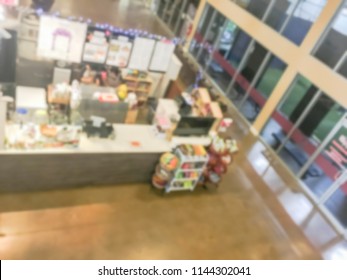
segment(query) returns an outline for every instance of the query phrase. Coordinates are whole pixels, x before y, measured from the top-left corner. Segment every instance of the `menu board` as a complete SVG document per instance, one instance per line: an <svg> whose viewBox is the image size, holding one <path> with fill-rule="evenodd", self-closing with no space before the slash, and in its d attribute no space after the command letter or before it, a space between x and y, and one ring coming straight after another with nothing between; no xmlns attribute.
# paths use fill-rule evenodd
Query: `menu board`
<svg viewBox="0 0 347 280"><path fill-rule="evenodd" d="M0 4L10 6L18 6L18 4L19 0L0 0Z"/></svg>
<svg viewBox="0 0 347 280"><path fill-rule="evenodd" d="M149 65L152 55L155 43L155 41L150 39L137 37L134 42L134 44L128 68L143 71L147 71L149 66Z"/></svg>
<svg viewBox="0 0 347 280"><path fill-rule="evenodd" d="M41 16L40 21L39 37L37 51L38 56L71 62L80 63L87 30L87 24L83 23L73 22L63 19L47 16Z"/></svg>
<svg viewBox="0 0 347 280"><path fill-rule="evenodd" d="M107 59L106 64L122 68L126 67L128 64L131 53L132 45L132 43L118 40L112 40L110 44Z"/></svg>
<svg viewBox="0 0 347 280"><path fill-rule="evenodd" d="M108 49L108 45L107 44L101 45L99 45L91 43L86 43L85 46L83 56L83 61L90 62L99 63L104 64L107 56Z"/></svg>
<svg viewBox="0 0 347 280"><path fill-rule="evenodd" d="M347 117L345 117L345 119L343 123L333 138L327 146L325 151L328 156L333 160L336 165L340 167L340 169L345 170L347 169Z"/></svg>
<svg viewBox="0 0 347 280"><path fill-rule="evenodd" d="M168 40L164 40L166 41L158 41L155 46L154 53L152 57L152 58L149 69L150 71L165 72L167 71L170 64L171 58L173 54L175 48L175 44Z"/></svg>

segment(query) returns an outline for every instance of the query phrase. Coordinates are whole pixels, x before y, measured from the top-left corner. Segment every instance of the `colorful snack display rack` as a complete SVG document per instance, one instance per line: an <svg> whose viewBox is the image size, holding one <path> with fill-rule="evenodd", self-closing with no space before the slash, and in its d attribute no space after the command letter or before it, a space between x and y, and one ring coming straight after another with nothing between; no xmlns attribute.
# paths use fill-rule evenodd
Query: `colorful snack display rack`
<svg viewBox="0 0 347 280"><path fill-rule="evenodd" d="M217 187L221 181L223 176L227 171L229 165L233 162L233 157L238 150L237 142L232 139L224 139L217 137L215 137L212 143L208 149L209 159L201 181L205 186L211 184Z"/></svg>
<svg viewBox="0 0 347 280"><path fill-rule="evenodd" d="M174 153L169 155L165 154L161 157L160 163L157 167L156 172L153 178L152 182L155 187L162 189L167 193L175 191L193 191L200 180L209 159L208 154L203 146L197 145L181 145L175 149ZM171 168L168 169L163 160L166 157L171 159Z"/></svg>
<svg viewBox="0 0 347 280"><path fill-rule="evenodd" d="M165 188L169 183L172 178L173 178L175 170L178 168L179 164L179 160L177 156L171 153L166 153L162 155L156 168L155 173L152 178L152 185L158 189L160 189L164 190Z"/></svg>

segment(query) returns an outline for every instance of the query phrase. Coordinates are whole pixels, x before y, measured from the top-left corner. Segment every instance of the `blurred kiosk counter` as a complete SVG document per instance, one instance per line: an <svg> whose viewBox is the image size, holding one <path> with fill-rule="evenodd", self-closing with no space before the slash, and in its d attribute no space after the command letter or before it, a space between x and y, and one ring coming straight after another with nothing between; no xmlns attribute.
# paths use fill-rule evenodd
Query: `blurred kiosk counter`
<svg viewBox="0 0 347 280"><path fill-rule="evenodd" d="M182 108L173 100L159 98L152 125L125 124L110 120L105 121L108 117L95 117L94 113L90 116L90 120L86 121L81 125L72 124L50 125L24 121L5 124L6 149L0 149L0 192L30 191L79 187L100 185L109 186L121 184L150 183L156 164L162 154L181 144L193 144L207 146L212 142L210 136L213 131L216 118L212 112L210 106L201 105L195 106L190 114L182 115ZM89 105L84 108L86 114L94 107ZM203 106L209 113L200 114ZM193 105L202 98L193 100ZM88 91L84 91L86 96Z"/></svg>
<svg viewBox="0 0 347 280"><path fill-rule="evenodd" d="M65 146L59 147L48 147L40 149L9 149L0 151L0 192L27 191L66 188L99 185L108 185L146 183L150 181L155 166L161 154L171 150L171 144L165 140L155 137L152 125L131 125L117 124L113 126L116 137L112 139L90 138L82 133L77 147L69 147ZM18 128L6 127L11 130Z"/></svg>

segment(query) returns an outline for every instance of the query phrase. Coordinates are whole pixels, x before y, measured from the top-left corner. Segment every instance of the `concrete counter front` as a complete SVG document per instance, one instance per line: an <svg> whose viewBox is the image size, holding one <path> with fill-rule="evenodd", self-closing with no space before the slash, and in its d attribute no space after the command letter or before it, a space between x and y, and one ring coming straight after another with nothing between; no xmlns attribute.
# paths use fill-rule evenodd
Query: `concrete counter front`
<svg viewBox="0 0 347 280"><path fill-rule="evenodd" d="M10 150L0 152L0 192L27 191L56 189L99 185L108 185L142 183L149 183L155 167L161 154L171 150L170 143L163 139L155 137L152 126L142 125L115 125L116 136L116 140L89 139L82 137L79 148L75 149L25 150L26 151ZM134 147L131 142L140 142L140 146Z"/></svg>

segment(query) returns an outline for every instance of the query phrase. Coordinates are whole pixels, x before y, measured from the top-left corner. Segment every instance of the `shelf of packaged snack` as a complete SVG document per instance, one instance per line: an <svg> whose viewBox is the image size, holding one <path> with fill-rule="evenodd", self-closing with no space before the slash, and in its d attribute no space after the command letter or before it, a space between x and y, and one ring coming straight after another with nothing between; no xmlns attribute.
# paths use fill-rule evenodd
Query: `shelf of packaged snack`
<svg viewBox="0 0 347 280"><path fill-rule="evenodd" d="M130 76L128 76L128 75L122 78L125 80L137 82L145 82L152 83L152 80L149 78L141 78Z"/></svg>
<svg viewBox="0 0 347 280"><path fill-rule="evenodd" d="M173 178L171 182L178 182L191 181L195 181L199 179L200 178L195 177L193 178Z"/></svg>
<svg viewBox="0 0 347 280"><path fill-rule="evenodd" d="M184 155L180 149L179 147L176 151L178 152L180 159L181 157L182 162L189 163L203 163L208 161L208 155L204 156L190 156Z"/></svg>
<svg viewBox="0 0 347 280"><path fill-rule="evenodd" d="M206 165L208 161L208 156L206 152L202 146L200 146L202 149L202 153L206 153L206 156L191 156L186 155L181 151L181 147L177 147L174 153L179 158L180 164L178 168L176 169L172 178L165 187L165 192L168 193L174 191L193 191L204 172ZM183 166L187 164L188 166L193 163L197 163L202 164L199 168L184 168ZM190 186L183 186L178 187L174 185L177 183L188 183L189 181ZM186 177L181 178L183 174ZM194 150L196 153L196 146ZM188 176L187 173L191 173Z"/></svg>
<svg viewBox="0 0 347 280"><path fill-rule="evenodd" d="M179 168L178 171L185 172L197 172L202 170L202 168L187 169Z"/></svg>
<svg viewBox="0 0 347 280"><path fill-rule="evenodd" d="M128 87L128 91L132 91L136 93L138 92L143 93L150 93L152 85L152 80L149 78L140 78L129 76L124 76L123 78L125 81Z"/></svg>

